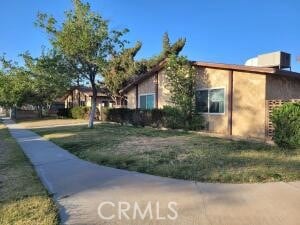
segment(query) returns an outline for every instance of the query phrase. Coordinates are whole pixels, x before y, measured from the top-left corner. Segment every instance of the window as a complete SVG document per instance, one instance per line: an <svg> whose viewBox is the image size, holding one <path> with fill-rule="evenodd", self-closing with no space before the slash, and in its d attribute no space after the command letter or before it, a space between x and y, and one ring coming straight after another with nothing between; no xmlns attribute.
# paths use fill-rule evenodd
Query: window
<svg viewBox="0 0 300 225"><path fill-rule="evenodd" d="M86 102L84 101L80 101L80 106L86 106Z"/></svg>
<svg viewBox="0 0 300 225"><path fill-rule="evenodd" d="M156 95L152 94L144 94L139 96L139 108L144 109L153 109L154 107L154 96Z"/></svg>
<svg viewBox="0 0 300 225"><path fill-rule="evenodd" d="M224 103L225 101L224 92L225 94L224 88L217 88L219 89L214 89L198 90L196 93L196 111L202 113L216 113L216 114L220 113L224 113L225 111Z"/></svg>

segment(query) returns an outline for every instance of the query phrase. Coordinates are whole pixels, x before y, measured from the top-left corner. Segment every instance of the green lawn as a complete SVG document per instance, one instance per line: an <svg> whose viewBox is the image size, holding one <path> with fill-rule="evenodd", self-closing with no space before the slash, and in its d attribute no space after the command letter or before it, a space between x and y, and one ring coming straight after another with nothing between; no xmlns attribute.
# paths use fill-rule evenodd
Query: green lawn
<svg viewBox="0 0 300 225"><path fill-rule="evenodd" d="M84 126L77 126L36 129L34 131L64 148L81 158L103 165L162 176L191 180L210 182L240 183L249 182L288 181L300 180L300 150L287 151L283 151L275 147L261 143L245 141L235 141L219 138L208 137L193 133L173 131L165 131L148 128L139 128L108 124L97 124L94 129L89 129Z"/></svg>
<svg viewBox="0 0 300 225"><path fill-rule="evenodd" d="M8 131L3 124L0 123L0 224L3 225L53 225L58 224L58 219L56 207L37 177L31 165L16 142L10 135Z"/></svg>

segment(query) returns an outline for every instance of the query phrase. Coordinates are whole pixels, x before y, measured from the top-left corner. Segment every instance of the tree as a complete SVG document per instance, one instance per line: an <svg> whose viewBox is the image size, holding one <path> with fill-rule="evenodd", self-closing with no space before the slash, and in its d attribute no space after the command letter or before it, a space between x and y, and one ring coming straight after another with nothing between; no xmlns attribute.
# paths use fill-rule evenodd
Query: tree
<svg viewBox="0 0 300 225"><path fill-rule="evenodd" d="M142 44L138 41L135 46L131 48L125 49L117 55L113 56L113 57L109 62L109 64L107 68L104 72L103 74L106 88L108 89L111 96L113 100L117 103L117 98L120 96L119 91L122 87L124 87L125 82L127 81L135 75L137 71L137 64L134 59L134 58L138 52L141 48Z"/></svg>
<svg viewBox="0 0 300 225"><path fill-rule="evenodd" d="M63 57L54 50L51 50L46 53L43 51L41 56L36 58L32 57L29 53L22 54L23 58L25 62L25 69L27 73L31 77L32 83L32 87L30 96L28 96L27 103L35 105L39 112L42 117L42 109L50 107L53 102L64 94L71 85L72 80L76 78L76 74L72 73L72 71L67 63Z"/></svg>
<svg viewBox="0 0 300 225"><path fill-rule="evenodd" d="M0 75L0 105L5 107L10 108L21 106L26 102L31 93L32 87L32 82L29 75L23 67L19 67L16 63L12 63L12 61L8 61L3 55L0 60L1 64Z"/></svg>
<svg viewBox="0 0 300 225"><path fill-rule="evenodd" d="M70 71L67 66L65 60L53 50L46 53L43 52L40 57L34 58L27 53L21 55L25 63L22 67L2 57L1 60L2 67L0 71L0 104L7 107L19 107L23 105L28 104L35 106L39 111L42 117L42 110L53 103L53 101L62 96L70 86L71 82L69 75Z"/></svg>
<svg viewBox="0 0 300 225"><path fill-rule="evenodd" d="M169 56L172 55L178 56L184 47L186 42L186 38L180 38L173 44L171 44L169 36L167 32L165 32L163 36L162 45L162 50L160 54L149 59L143 59L138 62L138 69L137 74L141 74L146 72L150 70L158 64Z"/></svg>
<svg viewBox="0 0 300 225"><path fill-rule="evenodd" d="M88 3L84 3L79 0L73 0L74 9L67 12L64 22L59 27L54 17L40 13L38 16L37 25L46 30L46 31L50 36L50 40L52 44L70 63L82 78L86 79L90 82L92 89L92 107L89 119L89 123L88 127L92 128L95 115L97 94L96 79L98 75L103 73L108 65L109 58L117 54L118 51L123 48L126 41L121 40L122 36L129 31L126 29L122 31L109 31L108 22L101 17L98 13L92 12Z"/></svg>
<svg viewBox="0 0 300 225"><path fill-rule="evenodd" d="M170 99L172 103L182 111L184 115L187 122L189 122L192 120L192 116L194 109L195 102L196 84L196 70L189 62L186 57L181 56L179 57L175 55L170 55L167 60L166 66L165 67L166 69L167 87L170 91L171 96Z"/></svg>

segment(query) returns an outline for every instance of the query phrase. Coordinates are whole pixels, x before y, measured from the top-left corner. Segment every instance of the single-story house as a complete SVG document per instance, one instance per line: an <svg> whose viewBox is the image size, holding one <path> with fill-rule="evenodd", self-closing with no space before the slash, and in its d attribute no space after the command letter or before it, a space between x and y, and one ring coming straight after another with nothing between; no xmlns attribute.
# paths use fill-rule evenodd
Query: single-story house
<svg viewBox="0 0 300 225"><path fill-rule="evenodd" d="M273 128L269 118L273 107L275 107L286 101L300 101L300 73L284 70L280 67L254 66L202 62L198 61L191 63L196 67L197 71L196 112L200 113L205 117L207 130L208 132L219 133L229 135L264 139L272 136ZM164 72L164 63L161 63L149 72L138 76L120 91L127 97L127 108L142 108L146 109L157 108L161 108L166 105L170 105L170 93L166 86L167 81Z"/></svg>
<svg viewBox="0 0 300 225"><path fill-rule="evenodd" d="M91 107L92 97L92 89L91 87L81 86L73 86L67 93L64 97L65 108L71 108L77 106L86 106ZM119 98L117 104L114 102L110 96L108 96L107 91L105 88L98 88L97 96L96 105L99 110L103 107L121 107L121 105L125 102L120 100Z"/></svg>

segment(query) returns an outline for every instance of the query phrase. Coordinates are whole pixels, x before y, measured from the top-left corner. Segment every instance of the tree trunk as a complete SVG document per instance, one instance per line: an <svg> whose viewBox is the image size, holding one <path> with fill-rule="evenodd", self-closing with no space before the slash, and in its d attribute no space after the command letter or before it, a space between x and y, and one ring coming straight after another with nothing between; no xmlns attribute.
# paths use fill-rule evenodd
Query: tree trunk
<svg viewBox="0 0 300 225"><path fill-rule="evenodd" d="M91 111L89 117L89 121L88 128L93 128L94 126L94 120L96 111L96 107L97 93L97 89L95 84L92 84L92 91L93 91L91 106Z"/></svg>

